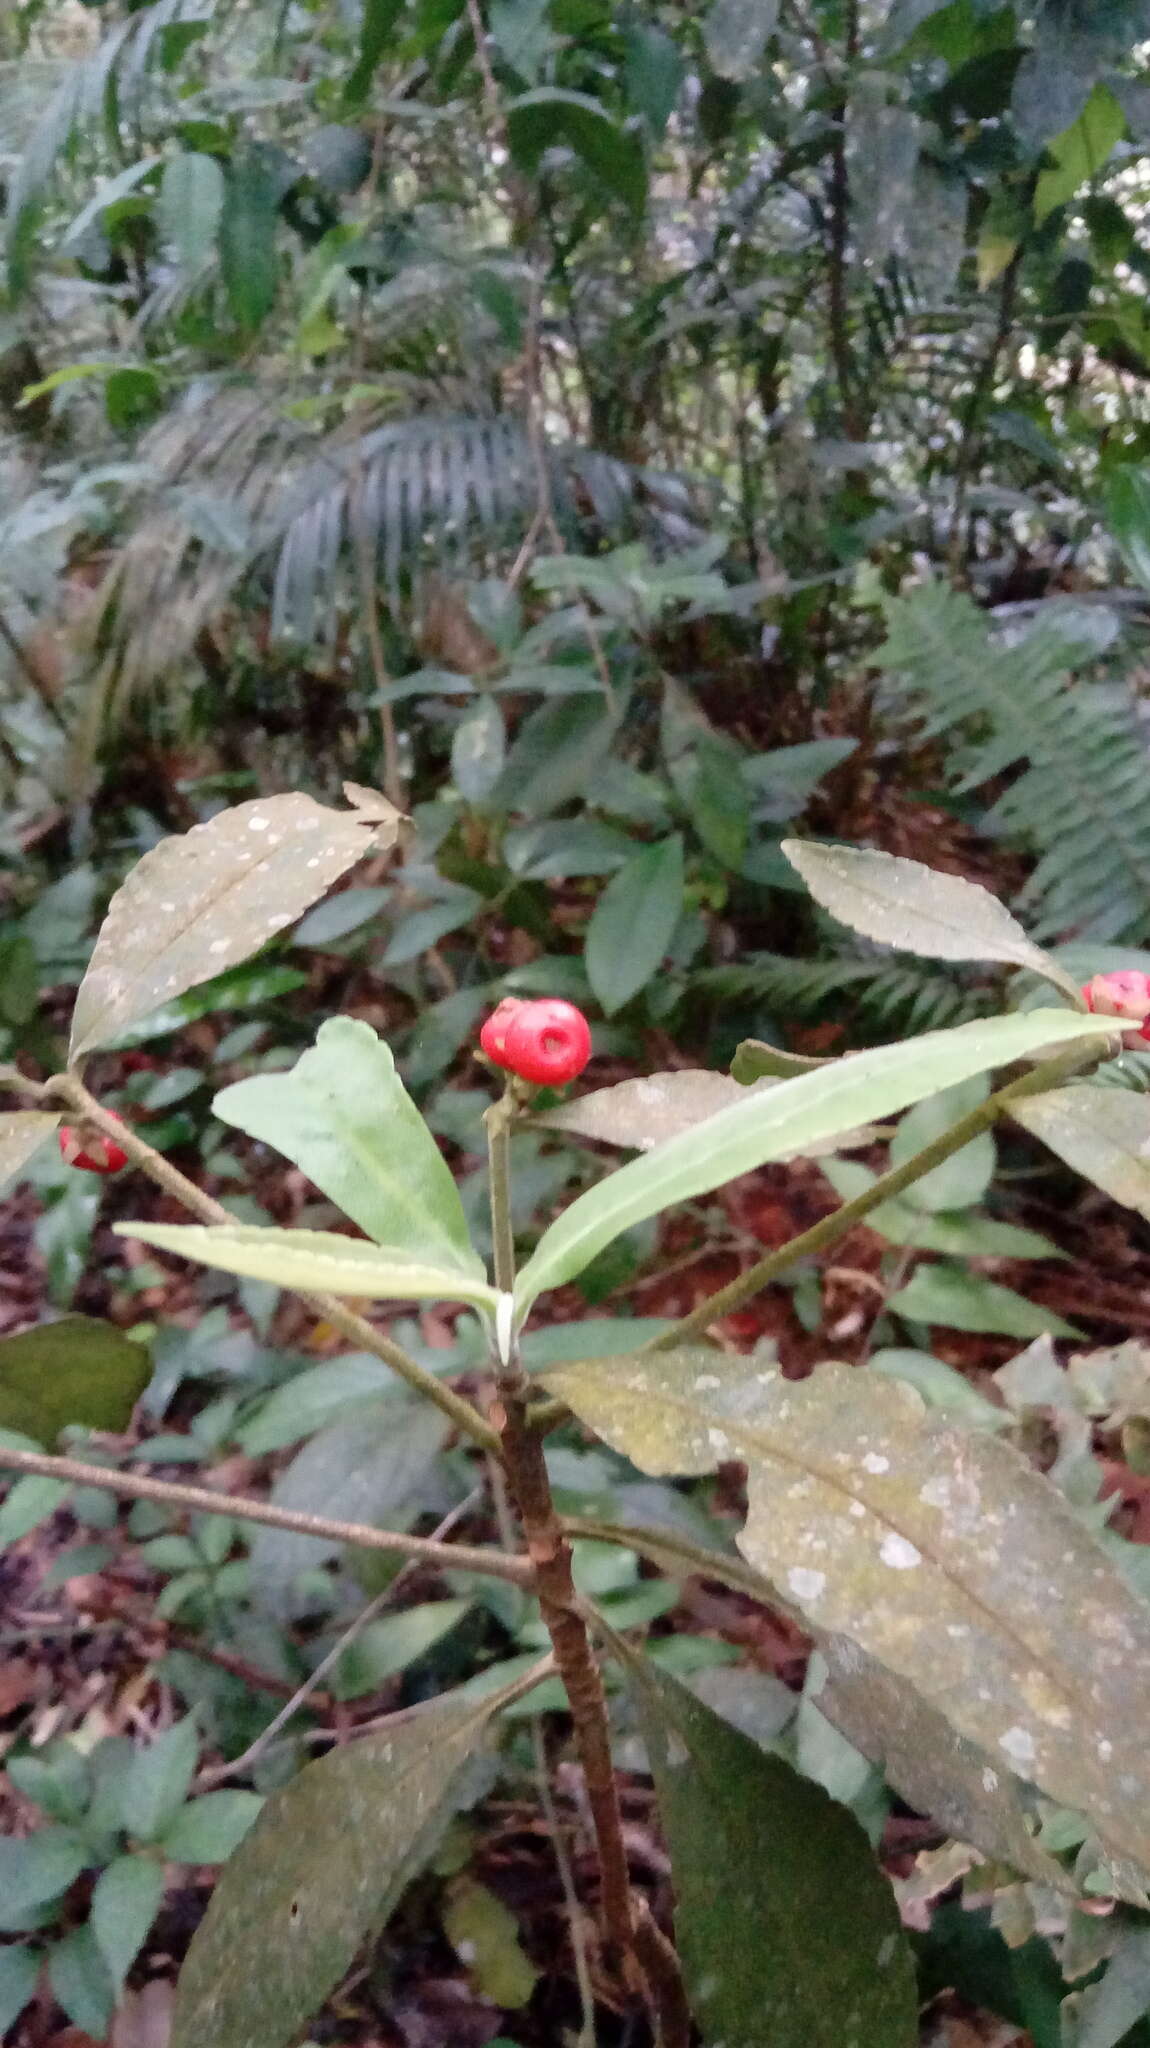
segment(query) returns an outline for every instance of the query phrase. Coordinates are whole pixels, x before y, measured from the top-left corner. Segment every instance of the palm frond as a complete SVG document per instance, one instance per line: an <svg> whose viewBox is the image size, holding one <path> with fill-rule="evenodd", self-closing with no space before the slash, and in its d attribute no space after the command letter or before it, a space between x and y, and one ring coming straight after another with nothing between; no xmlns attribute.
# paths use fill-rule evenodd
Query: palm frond
<svg viewBox="0 0 1150 2048"><path fill-rule="evenodd" d="M1150 932L1150 755L1138 724L1136 698L1123 682L1089 680L1098 660L1098 642L1082 612L1051 605L1023 637L1008 644L970 599L935 583L889 603L888 638L880 653L887 704L912 714L923 735L946 739L952 787L970 792L1009 774L1011 778L988 812L988 822L1035 851L1037 863L1019 900L1040 938L1080 934L1102 939L1139 938Z"/></svg>

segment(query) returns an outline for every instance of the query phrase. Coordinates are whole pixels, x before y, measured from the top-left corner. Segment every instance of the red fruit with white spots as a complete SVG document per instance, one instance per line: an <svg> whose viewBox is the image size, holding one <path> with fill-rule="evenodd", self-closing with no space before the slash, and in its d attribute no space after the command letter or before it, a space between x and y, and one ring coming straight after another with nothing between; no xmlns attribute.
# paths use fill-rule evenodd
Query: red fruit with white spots
<svg viewBox="0 0 1150 2048"><path fill-rule="evenodd" d="M1139 1024L1141 1028L1123 1033L1123 1043L1132 1048L1150 1039L1150 975L1138 970L1129 969L1097 974L1081 990L1088 1009L1095 1014L1115 1017Z"/></svg>
<svg viewBox="0 0 1150 2048"><path fill-rule="evenodd" d="M505 1065L519 1077L537 1085L560 1086L574 1079L585 1067L591 1055L591 1034L586 1018L576 1006L562 999L542 999L522 1004L511 1019L505 1034Z"/></svg>
<svg viewBox="0 0 1150 2048"><path fill-rule="evenodd" d="M515 1015L526 1006L526 999L505 997L485 1022L480 1032L480 1045L482 1050L493 1063L505 1069L510 1065L506 1055L506 1034Z"/></svg>
<svg viewBox="0 0 1150 2048"><path fill-rule="evenodd" d="M81 1170L102 1175L112 1175L128 1164L128 1154L111 1137L91 1127L77 1129L65 1124L59 1129L58 1140L61 1156L67 1164ZM114 1111L109 1111L119 1121L123 1122Z"/></svg>

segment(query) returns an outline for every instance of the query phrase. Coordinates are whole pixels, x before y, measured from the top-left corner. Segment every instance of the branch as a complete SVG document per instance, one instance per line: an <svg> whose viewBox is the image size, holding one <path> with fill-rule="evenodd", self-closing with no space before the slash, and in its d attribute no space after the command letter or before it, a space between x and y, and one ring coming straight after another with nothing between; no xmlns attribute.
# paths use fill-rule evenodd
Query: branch
<svg viewBox="0 0 1150 2048"><path fill-rule="evenodd" d="M393 1552L437 1566L474 1571L531 1589L535 1580L530 1560L479 1547L456 1545L293 1510L206 1488L117 1471L69 1457L25 1451L0 1444L0 1468L46 1476L71 1484L97 1487L130 1499L144 1499L331 1540L362 1548Z"/></svg>

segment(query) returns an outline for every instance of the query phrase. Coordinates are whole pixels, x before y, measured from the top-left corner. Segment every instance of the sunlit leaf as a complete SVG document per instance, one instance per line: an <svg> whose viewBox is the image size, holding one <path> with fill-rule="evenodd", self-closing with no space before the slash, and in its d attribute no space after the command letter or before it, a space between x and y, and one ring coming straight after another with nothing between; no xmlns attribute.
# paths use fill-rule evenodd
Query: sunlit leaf
<svg viewBox="0 0 1150 2048"><path fill-rule="evenodd" d="M991 960L1031 969L1077 1000L1077 987L1050 956L1032 942L1004 905L980 885L911 860L872 850L819 845L810 841L784 840L782 850L824 910L866 937L920 956L956 961Z"/></svg>
<svg viewBox="0 0 1150 2048"><path fill-rule="evenodd" d="M138 862L112 900L76 1000L70 1054L74 1061L188 989L243 961L299 916L367 852L395 843L400 820L397 812L382 824L360 811L336 812L297 793L254 800L223 812L185 834L164 839Z"/></svg>
<svg viewBox="0 0 1150 2048"><path fill-rule="evenodd" d="M968 1077L1059 1045L1105 1041L1113 1021L1047 1009L975 1022L864 1053L745 1098L623 1168L576 1200L546 1232L520 1275L515 1294L522 1310L542 1292L575 1277L604 1246L623 1231L670 1206L687 1201L769 1161L806 1152L812 1146L895 1111Z"/></svg>
<svg viewBox="0 0 1150 2048"><path fill-rule="evenodd" d="M72 1424L113 1433L127 1428L135 1404L150 1380L153 1367L147 1350L106 1321L81 1315L69 1315L0 1340L0 1427L24 1433L51 1448L62 1430Z"/></svg>
<svg viewBox="0 0 1150 2048"><path fill-rule="evenodd" d="M649 1474L702 1473L731 1458L747 1463L749 1513L739 1547L820 1634L843 1634L921 1694L969 1743L1090 1820L1108 1856L1150 1870L1150 1769L1140 1731L1150 1672L1150 1614L1056 1488L995 1435L965 1432L925 1407L909 1385L829 1364L800 1384L713 1352L689 1350L556 1369L545 1382L586 1423Z"/></svg>
<svg viewBox="0 0 1150 2048"><path fill-rule="evenodd" d="M475 1275L420 1260L402 1248L381 1246L328 1233L303 1230L285 1231L242 1225L180 1225L116 1224L117 1233L221 1270L304 1292L327 1292L355 1298L409 1300L427 1299L463 1301L491 1308L497 1299L496 1291Z"/></svg>
<svg viewBox="0 0 1150 2048"><path fill-rule="evenodd" d="M480 1702L444 1697L395 1729L364 1735L309 1766L271 1797L219 1879L180 1976L171 2048L285 2048L347 1970L368 1935L383 1925L408 1883L433 1851L440 1832L466 1792L468 1769L503 1698L497 1693Z"/></svg>
<svg viewBox="0 0 1150 2048"><path fill-rule="evenodd" d="M817 1785L730 1725L672 1677L631 1652L625 1667L648 1753L674 1872L676 1935L691 2000L707 2041L739 2042L741 2048L840 2048L853 2038L871 2048L912 2048L919 2034L914 1970L890 1883L878 1868L864 1833L855 1818Z"/></svg>
<svg viewBox="0 0 1150 2048"><path fill-rule="evenodd" d="M399 1077L390 1049L364 1021L341 1015L322 1024L315 1045L287 1072L254 1076L224 1089L212 1103L215 1115L287 1156L375 1242L404 1248L431 1263L455 1266L471 1274L483 1271L471 1245L463 1207L450 1169Z"/></svg>

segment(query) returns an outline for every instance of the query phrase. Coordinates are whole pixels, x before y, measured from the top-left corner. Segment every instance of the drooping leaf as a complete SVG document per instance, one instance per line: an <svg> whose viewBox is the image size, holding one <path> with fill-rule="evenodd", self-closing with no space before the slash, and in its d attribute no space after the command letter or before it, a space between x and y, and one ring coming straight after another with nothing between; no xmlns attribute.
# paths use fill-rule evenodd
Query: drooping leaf
<svg viewBox="0 0 1150 2048"><path fill-rule="evenodd" d="M703 26L704 41L711 66L720 77L738 82L751 78L759 66L768 42L775 31L779 13L779 0L713 0Z"/></svg>
<svg viewBox="0 0 1150 2048"><path fill-rule="evenodd" d="M113 897L76 1000L69 1057L73 1062L186 990L243 961L302 913L367 852L394 844L400 821L396 812L382 823L361 810L338 813L299 793L254 800L227 810L183 835L166 838L142 858Z"/></svg>
<svg viewBox="0 0 1150 2048"><path fill-rule="evenodd" d="M180 1976L171 2048L285 2048L343 1975L365 1938L384 1923L412 1876L417 1873L464 1793L468 1769L503 1698L497 1693L482 1701L462 1701L448 1694L394 1730L368 1734L308 1766L270 1799L221 1876Z"/></svg>
<svg viewBox="0 0 1150 2048"><path fill-rule="evenodd" d="M633 130L620 127L594 96L545 84L518 96L507 105L507 122L512 154L525 171L534 172L546 147L565 142L607 190L638 216L644 211L647 195L647 172L642 139Z"/></svg>
<svg viewBox="0 0 1150 2048"><path fill-rule="evenodd" d="M63 1428L73 1425L114 1432L127 1428L135 1404L151 1377L152 1367L147 1349L102 1319L69 1314L57 1320L0 1340L0 1427L22 1432L51 1448Z"/></svg>
<svg viewBox="0 0 1150 2048"><path fill-rule="evenodd" d="M803 879L816 901L836 918L868 938L925 957L956 961L993 960L1032 970L1077 1000L1077 987L1050 956L1032 942L1004 905L980 885L911 860L872 850L825 846L806 841L785 840L781 849Z"/></svg>
<svg viewBox="0 0 1150 2048"><path fill-rule="evenodd" d="M483 1272L471 1245L462 1204L448 1165L396 1072L392 1051L363 1020L338 1016L322 1024L315 1045L287 1072L261 1075L233 1084L216 1096L212 1109L223 1121L274 1147L297 1166L377 1243L406 1248L409 1254L472 1274Z"/></svg>
<svg viewBox="0 0 1150 2048"><path fill-rule="evenodd" d="M675 1926L688 1990L705 2039L738 2042L742 2048L839 2048L852 2037L870 2048L912 2048L918 2037L915 1974L891 1886L877 1866L863 1830L848 1810L778 1757L768 1754L664 1671L632 1652L626 1655L626 1672L647 1748L671 1858L676 1899Z"/></svg>
<svg viewBox="0 0 1150 2048"><path fill-rule="evenodd" d="M686 1351L556 1369L545 1382L588 1425L650 1474L701 1473L732 1457L747 1463L749 1512L739 1547L820 1634L842 1634L920 1693L966 1740L1092 1822L1106 1853L1122 1865L1150 1871L1150 1836L1144 1792L1150 1769L1138 1731L1150 1676L1150 1614L1056 1488L995 1435L965 1432L924 1406L907 1384L828 1363L799 1384L712 1352Z"/></svg>
<svg viewBox="0 0 1150 2048"><path fill-rule="evenodd" d="M23 1170L58 1128L61 1118L57 1112L17 1111L0 1115L0 1192L22 1175Z"/></svg>
<svg viewBox="0 0 1150 2048"><path fill-rule="evenodd" d="M939 1710L846 1638L820 1637L820 1646L829 1674L816 1700L819 1708L856 1748L882 1769L886 1779L915 1811L929 1815L958 1840L976 1846L988 1860L999 1861L1040 1882L1073 1891L1073 1878L1034 1840L1032 1812L1026 1789L999 1757L994 1760L957 1733Z"/></svg>
<svg viewBox="0 0 1150 2048"><path fill-rule="evenodd" d="M1150 588L1150 472L1143 466L1122 464L1112 472L1107 486L1106 507L1108 525L1129 569L1143 588Z"/></svg>
<svg viewBox="0 0 1150 2048"><path fill-rule="evenodd" d="M597 905L586 934L585 961L591 987L607 1015L611 1016L652 980L669 947L683 908L683 844L676 834L636 853L611 879Z"/></svg>
<svg viewBox="0 0 1150 2048"><path fill-rule="evenodd" d="M375 72L390 43L394 29L404 11L405 0L365 0L360 27L360 41L357 61L344 89L344 106L348 109L359 107L367 98Z"/></svg>
<svg viewBox="0 0 1150 2048"><path fill-rule="evenodd" d="M474 1274L419 1259L403 1248L380 1246L328 1233L237 1225L175 1226L131 1223L115 1225L116 1232L215 1268L303 1292L327 1292L355 1298L374 1299L467 1301L479 1307L493 1308L497 1291Z"/></svg>
<svg viewBox="0 0 1150 2048"><path fill-rule="evenodd" d="M1106 1039L1108 1020L1048 1010L972 1023L860 1054L740 1101L635 1161L577 1199L548 1230L520 1275L515 1294L522 1310L543 1291L572 1279L615 1236L659 1211L692 1198L771 1160L806 1152L810 1146L893 1112L973 1075L1064 1043Z"/></svg>
<svg viewBox="0 0 1150 2048"><path fill-rule="evenodd" d="M1150 1098L1122 1089L1082 1085L1070 1086L1020 1101L1012 1109L1012 1117L1074 1169L1114 1199L1150 1220Z"/></svg>

